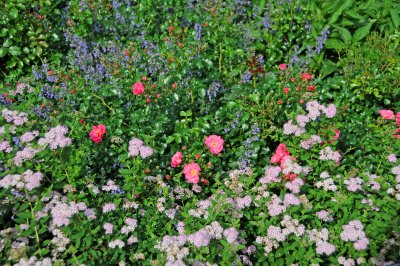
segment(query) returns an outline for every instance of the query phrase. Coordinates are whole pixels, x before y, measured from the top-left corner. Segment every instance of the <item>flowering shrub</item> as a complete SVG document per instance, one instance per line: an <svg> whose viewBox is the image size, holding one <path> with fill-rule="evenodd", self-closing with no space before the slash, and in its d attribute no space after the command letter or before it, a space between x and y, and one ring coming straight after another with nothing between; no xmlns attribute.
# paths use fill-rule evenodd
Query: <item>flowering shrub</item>
<svg viewBox="0 0 400 266"><path fill-rule="evenodd" d="M340 265L379 265L399 261L400 139L400 107L397 102L364 105L331 89L331 79L321 79L317 67L324 55L324 46L329 30L314 34L310 15L301 1L274 1L259 3L251 1L175 1L161 1L157 7L150 1L113 1L108 4L98 1L71 1L63 3L63 39L68 47L59 63L48 58L33 68L33 72L16 81L10 76L0 86L0 264L9 265Z"/></svg>

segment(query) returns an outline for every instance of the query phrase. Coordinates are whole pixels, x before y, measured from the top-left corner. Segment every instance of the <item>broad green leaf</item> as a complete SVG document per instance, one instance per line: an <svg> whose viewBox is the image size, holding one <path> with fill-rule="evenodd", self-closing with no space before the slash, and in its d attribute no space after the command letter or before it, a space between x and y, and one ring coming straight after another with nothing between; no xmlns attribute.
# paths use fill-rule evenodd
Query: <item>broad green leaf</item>
<svg viewBox="0 0 400 266"><path fill-rule="evenodd" d="M345 44L350 44L352 39L351 33L345 28L340 27L336 27L339 32L341 37Z"/></svg>
<svg viewBox="0 0 400 266"><path fill-rule="evenodd" d="M16 17L17 19L18 13L18 9L14 8L13 7L10 11L10 16L15 19Z"/></svg>
<svg viewBox="0 0 400 266"><path fill-rule="evenodd" d="M340 51L341 50L345 48L346 46L344 42L340 40L335 38L336 39L328 39L325 44L325 47L328 49L335 49Z"/></svg>
<svg viewBox="0 0 400 266"><path fill-rule="evenodd" d="M334 24L339 18L342 15L343 11L350 7L353 3L353 0L346 0L345 3L341 4L338 9L334 12L329 22L330 25Z"/></svg>
<svg viewBox="0 0 400 266"><path fill-rule="evenodd" d="M9 53L12 55L17 56L21 54L22 53L20 48L16 46L11 46L9 49Z"/></svg>
<svg viewBox="0 0 400 266"><path fill-rule="evenodd" d="M0 47L0 57L4 57L7 53L7 48L5 47Z"/></svg>
<svg viewBox="0 0 400 266"><path fill-rule="evenodd" d="M364 38L368 35L370 30L373 23L374 22L371 22L366 25L356 30L353 36L353 44L358 42Z"/></svg>
<svg viewBox="0 0 400 266"><path fill-rule="evenodd" d="M395 28L398 29L400 25L400 19L398 10L394 9L392 9L391 8L390 13L392 20L393 23Z"/></svg>

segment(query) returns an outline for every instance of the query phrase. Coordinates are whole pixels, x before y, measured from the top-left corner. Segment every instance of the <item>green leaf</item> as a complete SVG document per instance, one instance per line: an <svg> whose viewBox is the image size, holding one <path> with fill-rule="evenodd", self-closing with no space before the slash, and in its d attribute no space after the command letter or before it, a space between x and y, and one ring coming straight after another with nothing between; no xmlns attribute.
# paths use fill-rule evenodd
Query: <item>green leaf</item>
<svg viewBox="0 0 400 266"><path fill-rule="evenodd" d="M391 8L390 13L394 27L398 29L400 25L400 18L398 12L398 10L394 9L392 9Z"/></svg>
<svg viewBox="0 0 400 266"><path fill-rule="evenodd" d="M342 14L344 10L345 10L352 5L353 1L354 0L346 0L344 4L339 4L339 8L334 12L329 22L330 26L331 25L337 21Z"/></svg>
<svg viewBox="0 0 400 266"><path fill-rule="evenodd" d="M16 17L17 19L18 13L18 9L14 8L13 7L10 11L10 16L15 19Z"/></svg>
<svg viewBox="0 0 400 266"><path fill-rule="evenodd" d="M328 49L334 49L339 50L339 51L344 49L346 46L344 42L338 39L334 38L335 39L328 39L325 44L325 47Z"/></svg>
<svg viewBox="0 0 400 266"><path fill-rule="evenodd" d="M20 48L16 46L11 46L9 49L9 53L12 55L17 56L22 54L20 53L22 53Z"/></svg>
<svg viewBox="0 0 400 266"><path fill-rule="evenodd" d="M5 47L0 47L0 58L5 56L7 53L7 48Z"/></svg>
<svg viewBox="0 0 400 266"><path fill-rule="evenodd" d="M353 36L353 44L358 42L364 38L368 35L370 30L373 23L374 22L371 22L366 25L356 30Z"/></svg>
<svg viewBox="0 0 400 266"><path fill-rule="evenodd" d="M345 28L340 27L336 27L340 34L342 39L343 40L345 44L350 44L352 39L351 33Z"/></svg>

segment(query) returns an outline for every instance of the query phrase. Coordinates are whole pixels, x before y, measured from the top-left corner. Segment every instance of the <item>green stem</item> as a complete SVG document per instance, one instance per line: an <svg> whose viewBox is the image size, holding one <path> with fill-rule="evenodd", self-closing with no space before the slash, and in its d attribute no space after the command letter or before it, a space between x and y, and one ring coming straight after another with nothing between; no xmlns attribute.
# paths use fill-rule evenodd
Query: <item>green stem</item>
<svg viewBox="0 0 400 266"><path fill-rule="evenodd" d="M219 48L220 52L219 61L219 72L222 73L222 45L220 41Z"/></svg>
<svg viewBox="0 0 400 266"><path fill-rule="evenodd" d="M113 109L108 105L107 104L104 100L104 99L99 96L95 94L93 94L91 95L101 100L103 104L104 105L111 111L113 111Z"/></svg>
<svg viewBox="0 0 400 266"><path fill-rule="evenodd" d="M36 225L36 223L34 223L34 227L35 235L36 239L39 252L40 257L42 258L42 253L40 245L40 241L38 231ZM34 222L35 218L35 217L32 204L29 199L28 200L30 207L32 218L32 222ZM28 193L26 189L25 190L26 195L28 195Z"/></svg>

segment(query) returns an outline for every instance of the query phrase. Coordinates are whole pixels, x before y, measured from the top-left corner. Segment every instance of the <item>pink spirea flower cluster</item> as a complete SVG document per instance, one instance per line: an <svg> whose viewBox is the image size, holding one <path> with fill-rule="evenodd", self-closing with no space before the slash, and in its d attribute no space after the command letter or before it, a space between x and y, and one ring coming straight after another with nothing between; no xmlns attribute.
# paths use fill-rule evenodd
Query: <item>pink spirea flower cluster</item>
<svg viewBox="0 0 400 266"><path fill-rule="evenodd" d="M350 258L346 259L345 257L341 256L339 257L338 258L338 262L340 265L347 266L354 266L355 264L355 263L354 259Z"/></svg>
<svg viewBox="0 0 400 266"><path fill-rule="evenodd" d="M139 140L141 139L134 138L133 139L129 141L128 156L133 157L140 155L141 158L144 159L153 155L154 151L151 147L144 145L143 141Z"/></svg>
<svg viewBox="0 0 400 266"><path fill-rule="evenodd" d="M108 204L104 204L102 209L103 211L103 213L107 213L113 211L117 210L116 209L116 205L112 203L106 203Z"/></svg>
<svg viewBox="0 0 400 266"><path fill-rule="evenodd" d="M200 166L196 163L191 163L184 165L184 167L183 172L188 183L192 183L196 184L198 183L200 179L199 175L201 170Z"/></svg>
<svg viewBox="0 0 400 266"><path fill-rule="evenodd" d="M137 225L137 220L132 218L126 218L125 220L125 224L121 229L121 233L123 234L127 234L134 231Z"/></svg>
<svg viewBox="0 0 400 266"><path fill-rule="evenodd" d="M316 212L316 216L322 221L327 222L333 221L333 219L329 212L330 211L324 210L320 210L322 211Z"/></svg>
<svg viewBox="0 0 400 266"><path fill-rule="evenodd" d="M6 153L10 153L13 149L14 148L10 145L9 141L1 141L0 144L0 152L5 151Z"/></svg>
<svg viewBox="0 0 400 266"><path fill-rule="evenodd" d="M322 143L322 140L320 136L316 135L312 135L310 138L305 140L301 141L300 146L304 149L308 150L314 146L314 145L318 143L318 144Z"/></svg>
<svg viewBox="0 0 400 266"><path fill-rule="evenodd" d="M104 224L103 227L105 231L105 234L112 234L113 230L113 226L112 224L107 222L107 223Z"/></svg>
<svg viewBox="0 0 400 266"><path fill-rule="evenodd" d="M315 242L316 244L316 252L319 254L323 254L330 255L336 251L336 247L333 245L327 242L329 238L329 232L327 228L324 228L319 231L315 229L309 230L307 230L308 237L311 242Z"/></svg>
<svg viewBox="0 0 400 266"><path fill-rule="evenodd" d="M33 158L36 154L37 153L43 150L43 146L42 148L33 148L32 145L28 144L23 150L17 152L14 158L13 159L14 163L18 166L22 165L22 164L25 160L29 160Z"/></svg>
<svg viewBox="0 0 400 266"><path fill-rule="evenodd" d="M68 128L60 125L50 129L46 134L45 132L45 137L38 140L38 144L40 145L44 145L48 144L52 150L54 150L60 147L61 148L71 145L72 141L72 140L64 135L68 133Z"/></svg>
<svg viewBox="0 0 400 266"><path fill-rule="evenodd" d="M355 178L351 178L344 181L344 185L345 183L347 186L347 190L353 192L357 191L358 190L362 190L362 186L361 185L363 184L363 180L359 177L353 177Z"/></svg>
<svg viewBox="0 0 400 266"><path fill-rule="evenodd" d="M363 225L362 224L359 220L354 220L349 222L349 223L342 226L343 231L340 235L341 239L346 242L353 242L354 244L354 248L357 250L364 250L368 247L369 241L363 229L364 229Z"/></svg>
<svg viewBox="0 0 400 266"><path fill-rule="evenodd" d="M17 126L22 125L28 121L27 114L23 112L13 111L10 110L6 108L2 110L2 115L8 123L12 123Z"/></svg>
<svg viewBox="0 0 400 266"><path fill-rule="evenodd" d="M18 174L14 175L7 175L1 180L0 181L0 187L7 189L12 187L18 190L21 190L26 189L30 191L40 186L40 182L41 182L43 178L43 173L39 172L34 173L34 172L30 170L26 170L23 174L19 175Z"/></svg>
<svg viewBox="0 0 400 266"><path fill-rule="evenodd" d="M22 143L26 143L30 142L36 138L39 134L39 132L38 131L35 131L31 132L27 132L23 134L20 138L20 139Z"/></svg>
<svg viewBox="0 0 400 266"><path fill-rule="evenodd" d="M211 153L215 154L219 154L222 151L223 147L224 141L220 136L216 135L211 135L207 137L205 141L205 145L209 148Z"/></svg>
<svg viewBox="0 0 400 266"><path fill-rule="evenodd" d="M392 163L396 163L397 159L396 155L394 154L390 154L387 156L387 160Z"/></svg>
<svg viewBox="0 0 400 266"><path fill-rule="evenodd" d="M327 160L331 160L336 162L337 163L340 161L341 157L340 153L337 151L333 151L331 147L329 146L326 147L320 151L320 155L319 159L324 161Z"/></svg>

